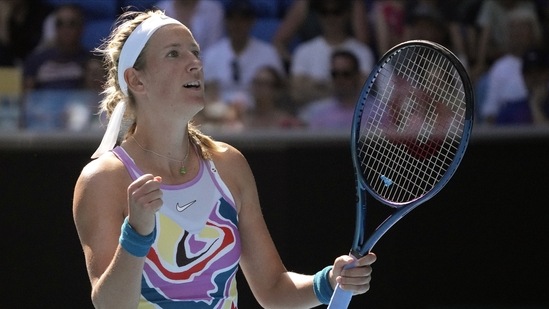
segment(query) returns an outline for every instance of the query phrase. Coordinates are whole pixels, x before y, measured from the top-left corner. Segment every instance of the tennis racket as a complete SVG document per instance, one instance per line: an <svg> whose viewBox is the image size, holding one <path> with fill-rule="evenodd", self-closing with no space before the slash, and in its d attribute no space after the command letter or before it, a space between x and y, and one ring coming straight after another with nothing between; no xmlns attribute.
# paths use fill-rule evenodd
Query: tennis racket
<svg viewBox="0 0 549 309"><path fill-rule="evenodd" d="M399 220L415 208L438 193L450 179L456 170L466 150L473 124L474 98L471 83L464 67L455 55L446 48L436 43L422 40L415 40L402 43L389 50L379 61L364 85L355 109L351 137L351 148L357 188L356 221L355 233L350 255L357 259L370 252L379 239ZM369 238L365 238L366 199L368 193L382 203L393 208L392 214L372 232ZM327 308L334 309L347 308L352 298L352 292L343 290L338 285Z"/></svg>

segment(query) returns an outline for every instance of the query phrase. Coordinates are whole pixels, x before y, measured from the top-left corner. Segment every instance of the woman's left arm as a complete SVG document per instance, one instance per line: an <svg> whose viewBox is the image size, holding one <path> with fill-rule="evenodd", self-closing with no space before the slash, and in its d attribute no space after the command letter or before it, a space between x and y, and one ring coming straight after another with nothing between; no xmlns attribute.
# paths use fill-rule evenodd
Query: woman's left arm
<svg viewBox="0 0 549 309"><path fill-rule="evenodd" d="M261 211L257 190L253 174L245 158L235 149L228 145L228 150L222 155L223 159L215 163L221 175L234 196L239 214L239 229L241 240L242 252L240 265L252 292L262 307L269 308L311 308L321 304L313 289L313 276L294 273L286 270L268 230ZM371 269L369 265L375 261L375 256L371 254L357 261L357 268L343 271L343 267L354 260L348 256L341 256L335 260L333 269L329 273L329 282L332 288L340 281L343 288L352 290L356 293L365 293L369 287Z"/></svg>

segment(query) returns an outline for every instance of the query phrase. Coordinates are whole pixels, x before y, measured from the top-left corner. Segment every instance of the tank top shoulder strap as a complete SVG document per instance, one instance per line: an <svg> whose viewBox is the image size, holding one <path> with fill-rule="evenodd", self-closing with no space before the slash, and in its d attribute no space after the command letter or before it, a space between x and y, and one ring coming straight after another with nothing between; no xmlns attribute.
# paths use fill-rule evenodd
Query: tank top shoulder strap
<svg viewBox="0 0 549 309"><path fill-rule="evenodd" d="M115 156L122 162L128 171L132 179L135 180L144 174L137 166L134 161L129 155L122 147L118 146L117 145L112 151Z"/></svg>
<svg viewBox="0 0 549 309"><path fill-rule="evenodd" d="M213 160L205 160L204 159L207 170L219 191L223 196L225 200L231 204L232 206L236 208L235 200L234 199L231 193L225 183L220 176Z"/></svg>

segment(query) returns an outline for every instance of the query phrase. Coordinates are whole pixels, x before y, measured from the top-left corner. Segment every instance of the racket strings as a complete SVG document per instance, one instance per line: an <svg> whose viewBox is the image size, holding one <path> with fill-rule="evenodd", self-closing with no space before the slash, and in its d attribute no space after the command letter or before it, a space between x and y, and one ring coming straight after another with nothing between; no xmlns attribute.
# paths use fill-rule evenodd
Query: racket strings
<svg viewBox="0 0 549 309"><path fill-rule="evenodd" d="M399 181L394 186L400 186L400 190L389 190L390 186L387 182L394 177L390 175L379 178L380 181L375 186L382 196L386 196L390 200L409 200L413 197L423 193L429 188L430 178L434 178L431 182L436 180L435 176L425 174L432 170L432 168L419 168L414 172L413 166L408 165L406 160L400 160L400 158L405 157L407 154L405 149L395 144L388 143L382 144L380 139L373 139L377 143L373 145L362 144L362 151L364 155L360 156L369 160L363 167L369 174L367 178L372 179L373 175L376 175L378 170L387 167L395 172L394 174L400 175L416 186L415 192L410 186L401 186ZM378 153L382 156L365 155L368 151L364 146L386 149L387 151ZM377 119L380 119L380 115L379 110L374 113ZM387 88L386 90L390 93L393 89ZM381 96L391 95L386 93ZM393 192L392 196L387 192ZM381 128L377 126L378 132ZM422 163L427 164L428 162Z"/></svg>
<svg viewBox="0 0 549 309"><path fill-rule="evenodd" d="M449 168L459 148L464 127L466 104L466 96L460 76L450 61L444 56L427 48L415 46L402 50L391 58L379 69L376 77L373 81L367 98L364 98L369 110L365 110L362 117L359 138L358 156L361 160L362 170L366 180L378 195L394 204L407 203L421 197L433 188Z"/></svg>

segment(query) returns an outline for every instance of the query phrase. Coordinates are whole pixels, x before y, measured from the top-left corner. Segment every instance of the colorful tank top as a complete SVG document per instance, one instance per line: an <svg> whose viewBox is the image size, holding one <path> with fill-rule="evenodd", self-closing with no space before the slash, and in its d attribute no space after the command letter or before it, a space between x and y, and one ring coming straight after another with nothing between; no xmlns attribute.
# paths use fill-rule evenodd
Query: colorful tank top
<svg viewBox="0 0 549 309"><path fill-rule="evenodd" d="M161 185L164 205L156 215L157 238L146 258L142 279L142 292L139 308L217 308L230 309L237 308L237 291L236 276L241 251L236 208L232 195L220 177L213 162L209 160L201 160L198 174L192 181L179 185ZM122 147L117 147L112 151L123 163L134 180L144 174Z"/></svg>

